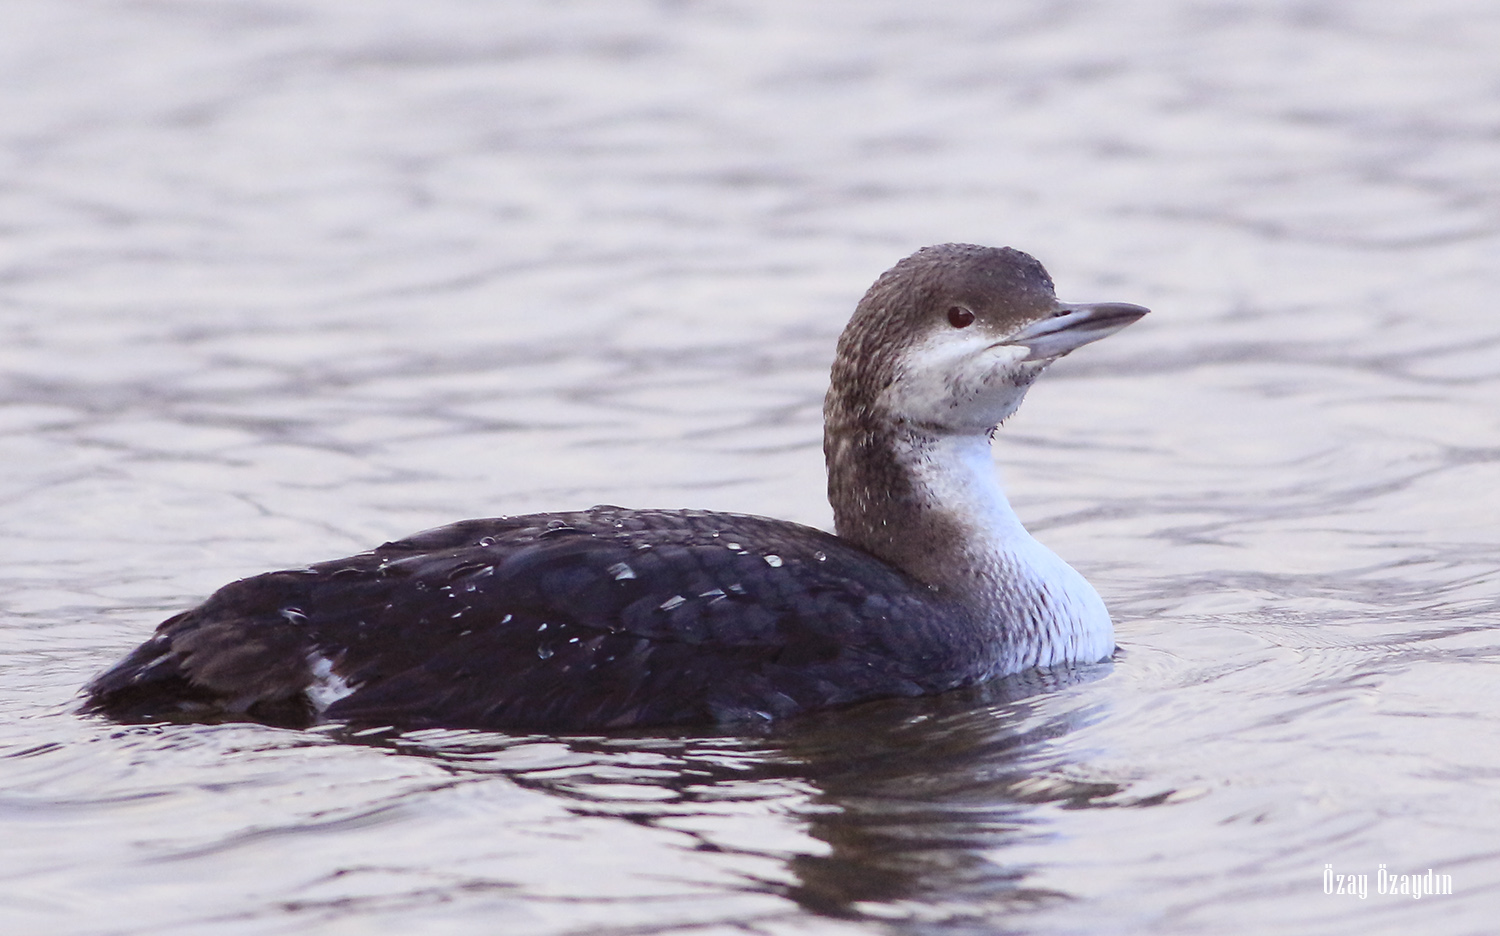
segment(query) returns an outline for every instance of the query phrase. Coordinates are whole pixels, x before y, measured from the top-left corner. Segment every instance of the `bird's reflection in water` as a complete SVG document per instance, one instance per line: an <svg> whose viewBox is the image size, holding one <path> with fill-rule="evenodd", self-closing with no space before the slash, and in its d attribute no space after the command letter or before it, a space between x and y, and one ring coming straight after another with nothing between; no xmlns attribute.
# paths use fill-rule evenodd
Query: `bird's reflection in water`
<svg viewBox="0 0 1500 936"><path fill-rule="evenodd" d="M817 914L946 928L1049 901L1068 898L1058 891L1027 887L1026 870L1005 863L1006 845L1049 835L1039 804L1071 808L1118 804L1120 784L1089 780L1059 740L1100 715L1087 695L1060 691L1107 675L1109 663L1019 676L935 697L889 700L808 716L757 737L660 732L606 737L513 737L471 732L425 732L366 735L357 739L437 760L460 776L501 775L519 785L565 799L575 815L603 816L690 836L695 849L748 859L743 874L747 888L780 894ZM767 826L784 828L768 847ZM778 873L763 873L767 858L774 858Z"/></svg>
<svg viewBox="0 0 1500 936"><path fill-rule="evenodd" d="M868 916L925 923L987 916L1007 905L1034 903L1066 896L1027 887L1024 872L1004 863L1003 848L1017 839L1048 834L1044 822L1035 815L1037 803L1083 804L1121 792L1118 785L1069 778L1066 757L1053 743L1095 715L1085 708L1046 704L1049 692L1099 677L1109 670L1107 665L1029 674L934 698L890 701L803 721L784 740L783 757L796 760L809 783L818 790L812 804L829 808L811 814L809 834L831 846L826 854L797 854L789 863L798 883L787 894L809 910L833 916Z"/></svg>

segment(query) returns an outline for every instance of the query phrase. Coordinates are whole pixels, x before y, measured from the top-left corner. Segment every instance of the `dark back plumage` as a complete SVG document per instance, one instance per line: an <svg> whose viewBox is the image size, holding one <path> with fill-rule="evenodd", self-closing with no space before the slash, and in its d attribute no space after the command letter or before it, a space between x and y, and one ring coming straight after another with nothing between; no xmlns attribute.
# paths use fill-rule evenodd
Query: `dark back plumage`
<svg viewBox="0 0 1500 936"><path fill-rule="evenodd" d="M90 708L124 718L246 716L288 725L310 724L317 716L306 694L315 679L307 660L326 659L355 692L330 704L324 717L363 723L547 730L619 727L643 724L756 722L867 698L935 692L981 678L982 648L952 639L955 613L903 574L819 530L763 518L695 511L637 511L600 506L583 512L466 521L309 569L264 574L227 585L198 608L166 621L157 636L89 686Z"/></svg>

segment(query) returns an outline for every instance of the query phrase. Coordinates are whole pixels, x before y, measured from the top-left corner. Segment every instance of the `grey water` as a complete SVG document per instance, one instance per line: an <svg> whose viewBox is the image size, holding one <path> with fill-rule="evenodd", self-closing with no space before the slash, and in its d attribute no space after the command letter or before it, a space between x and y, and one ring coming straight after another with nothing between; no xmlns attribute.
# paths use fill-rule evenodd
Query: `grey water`
<svg viewBox="0 0 1500 936"><path fill-rule="evenodd" d="M1500 54L1500 8L1482 0L1165 0L525 2L349 0L6 0L0 15L0 924L4 934L473 934L1484 933L1500 909ZM174 614L235 577L336 557L457 518L612 504L737 509L825 526L819 409L836 334L869 281L913 248L944 240L1014 245L1047 263L1065 300L1141 302L1152 317L1057 364L997 438L996 461L1024 521L1095 583L1116 617L1120 650L1112 664L942 697L830 712L752 738L672 731L596 737L283 730L245 724L125 726L76 715L78 687ZM1381 893L1376 883L1430 870L1452 882L1447 894ZM1338 894L1335 875L1365 875L1366 894Z"/></svg>

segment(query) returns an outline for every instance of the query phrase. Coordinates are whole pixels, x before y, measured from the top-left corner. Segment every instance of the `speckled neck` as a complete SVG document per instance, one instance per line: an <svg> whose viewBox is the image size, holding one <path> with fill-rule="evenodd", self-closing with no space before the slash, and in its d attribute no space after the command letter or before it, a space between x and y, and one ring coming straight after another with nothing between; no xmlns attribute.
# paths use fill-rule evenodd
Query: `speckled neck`
<svg viewBox="0 0 1500 936"><path fill-rule="evenodd" d="M1003 492L984 435L942 435L900 423L859 428L830 421L825 432L830 499L838 535L897 567L929 587L993 642L995 672L1071 661L1104 659L1113 649L1113 627L1103 602L1087 580L1024 530Z"/></svg>
<svg viewBox="0 0 1500 936"><path fill-rule="evenodd" d="M978 600L993 588L993 573L1008 545L1018 537L1030 538L1014 515L994 473L986 437L942 435L895 420L857 425L830 419L826 422L824 446L828 472L828 494L838 535L894 565L937 590L965 602ZM837 393L830 393L830 409L838 409Z"/></svg>

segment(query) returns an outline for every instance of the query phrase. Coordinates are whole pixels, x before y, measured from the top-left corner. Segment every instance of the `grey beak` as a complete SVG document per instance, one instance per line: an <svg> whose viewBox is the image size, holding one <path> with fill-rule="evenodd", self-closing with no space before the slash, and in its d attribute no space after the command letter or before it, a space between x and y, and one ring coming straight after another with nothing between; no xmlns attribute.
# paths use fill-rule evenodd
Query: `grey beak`
<svg viewBox="0 0 1500 936"><path fill-rule="evenodd" d="M1092 304L1059 303L1057 314L1031 323L1002 343L1008 345L1024 346L1030 349L1025 361L1049 359L1062 356L1077 348L1108 336L1137 321L1149 312L1148 308L1128 303L1109 302Z"/></svg>

